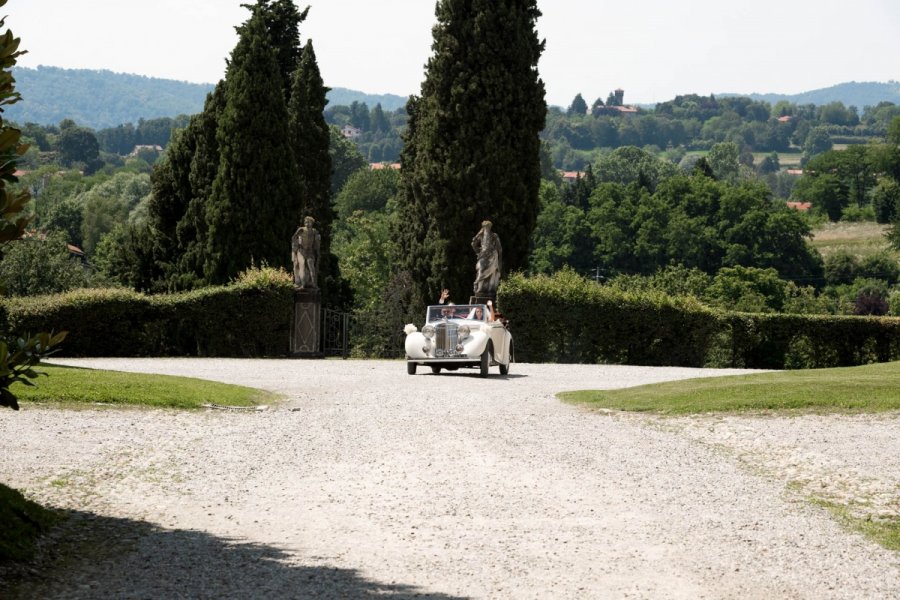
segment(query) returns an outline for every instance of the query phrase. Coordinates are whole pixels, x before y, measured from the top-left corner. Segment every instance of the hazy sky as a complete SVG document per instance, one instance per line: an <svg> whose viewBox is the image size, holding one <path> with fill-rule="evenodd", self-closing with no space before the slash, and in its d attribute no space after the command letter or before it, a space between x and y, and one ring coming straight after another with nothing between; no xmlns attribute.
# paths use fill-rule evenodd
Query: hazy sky
<svg viewBox="0 0 900 600"><path fill-rule="evenodd" d="M618 87L625 89L625 102L648 103L668 100L685 93L795 93L846 82L900 80L900 3L896 0L796 0L790 3L779 0L683 0L605 1L599 0L539 0L538 34L546 40L546 49L539 64L549 103L567 107L577 92L589 103ZM10 0L2 10L8 17L6 22L30 53L20 59L19 65L101 69L203 83L218 81L224 74L225 60L236 43L234 28L250 14L239 5L250 0ZM305 23L301 24L301 40L312 38L325 84L373 93L418 94L431 46L431 28L434 23L434 0L301 0L297 6L313 6Z"/></svg>

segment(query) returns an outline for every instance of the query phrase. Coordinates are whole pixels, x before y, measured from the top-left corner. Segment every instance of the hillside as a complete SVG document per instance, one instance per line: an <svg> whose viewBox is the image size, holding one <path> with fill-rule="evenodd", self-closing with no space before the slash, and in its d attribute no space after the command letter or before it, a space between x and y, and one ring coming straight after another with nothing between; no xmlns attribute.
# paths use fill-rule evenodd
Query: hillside
<svg viewBox="0 0 900 600"><path fill-rule="evenodd" d="M795 104L809 104L822 105L837 101L843 102L844 106L856 106L860 111L866 106L875 106L879 103L885 101L900 105L900 82L890 81L886 83L874 82L851 82L843 83L829 87L791 95L769 93L765 94L741 94L758 101L763 101L773 104L783 100ZM732 96L738 94L721 94L721 96Z"/></svg>
<svg viewBox="0 0 900 600"><path fill-rule="evenodd" d="M71 118L79 124L98 129L150 118L194 114L201 110L207 93L212 90L214 84L200 84L99 70L74 69L40 66L35 69L17 67L12 70L24 101L5 109L5 117L18 123L33 122L44 125L58 124L62 119ZM793 95L773 94L749 94L750 98L773 103L783 100L798 104L825 104L836 101L861 109L886 100L900 105L900 82L850 82ZM390 94L373 94L337 87L329 90L328 99L331 105L349 105L355 101L365 103L371 108L380 103L387 113L405 105L407 97ZM721 93L716 96L732 96L736 94Z"/></svg>
<svg viewBox="0 0 900 600"><path fill-rule="evenodd" d="M22 94L22 101L5 109L4 117L19 123L32 122L44 125L54 125L67 118L72 119L79 124L96 129L111 127L138 120L198 113L202 108L207 93L213 89L213 84L200 84L119 73L103 70L71 69L43 66L34 69L19 67L12 69L18 91ZM406 103L406 97L391 95L371 95L343 88L335 88L328 93L330 103L348 105L354 101L365 102L371 107L380 102L384 111L392 111Z"/></svg>

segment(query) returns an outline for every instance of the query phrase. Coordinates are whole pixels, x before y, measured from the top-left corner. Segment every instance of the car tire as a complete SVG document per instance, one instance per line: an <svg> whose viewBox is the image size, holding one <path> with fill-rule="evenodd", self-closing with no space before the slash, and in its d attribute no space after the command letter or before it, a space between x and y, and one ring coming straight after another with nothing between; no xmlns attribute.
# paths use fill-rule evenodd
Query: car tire
<svg viewBox="0 0 900 600"><path fill-rule="evenodd" d="M407 362L407 373L410 375L415 375L417 366L416 363L412 362Z"/></svg>
<svg viewBox="0 0 900 600"><path fill-rule="evenodd" d="M439 366L431 366L431 370L433 374L440 374L441 370L441 367Z"/></svg>
<svg viewBox="0 0 900 600"><path fill-rule="evenodd" d="M509 372L510 366L512 362L513 350L513 346L511 340L508 353L508 361L505 365L501 363L499 366L499 370L501 375L507 375Z"/></svg>
<svg viewBox="0 0 900 600"><path fill-rule="evenodd" d="M480 367L480 377L485 378L488 376L490 363L491 363L491 347L489 344L485 349L481 356Z"/></svg>

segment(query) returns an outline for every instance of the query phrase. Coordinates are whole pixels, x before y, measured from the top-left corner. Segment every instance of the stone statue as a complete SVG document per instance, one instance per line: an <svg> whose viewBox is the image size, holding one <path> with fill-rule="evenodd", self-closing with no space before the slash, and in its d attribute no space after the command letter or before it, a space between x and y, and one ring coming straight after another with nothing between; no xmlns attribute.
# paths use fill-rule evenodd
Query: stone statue
<svg viewBox="0 0 900 600"><path fill-rule="evenodd" d="M492 225L491 221L483 221L481 229L472 240L472 246L477 255L476 270L476 279L474 285L474 292L476 296L491 297L495 295L499 284L501 269L501 246L498 235L491 231Z"/></svg>
<svg viewBox="0 0 900 600"><path fill-rule="evenodd" d="M300 288L311 289L317 289L317 270L320 250L321 236L314 228L315 219L308 215L304 221L304 225L299 227L292 237L292 254L294 273L294 284Z"/></svg>

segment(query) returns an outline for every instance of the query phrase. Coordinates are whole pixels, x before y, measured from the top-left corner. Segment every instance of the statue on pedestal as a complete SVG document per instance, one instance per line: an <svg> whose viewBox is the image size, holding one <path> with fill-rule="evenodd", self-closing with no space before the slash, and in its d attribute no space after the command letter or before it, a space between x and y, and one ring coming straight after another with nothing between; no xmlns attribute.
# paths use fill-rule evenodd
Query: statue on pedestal
<svg viewBox="0 0 900 600"><path fill-rule="evenodd" d="M321 237L314 227L315 219L308 215L304 220L304 225L299 227L292 237L292 254L295 286L304 289L317 289L317 270L321 241Z"/></svg>
<svg viewBox="0 0 900 600"><path fill-rule="evenodd" d="M499 283L501 272L501 264L502 251L499 236L491 231L492 225L491 221L483 221L481 228L472 241L472 246L477 255L476 270L476 279L474 285L474 292L476 297L493 297L496 293Z"/></svg>

